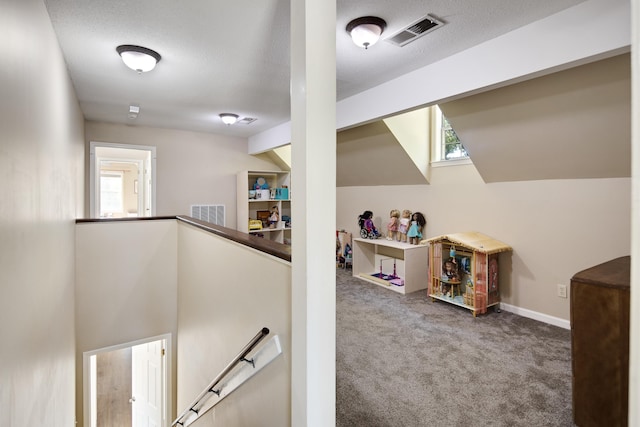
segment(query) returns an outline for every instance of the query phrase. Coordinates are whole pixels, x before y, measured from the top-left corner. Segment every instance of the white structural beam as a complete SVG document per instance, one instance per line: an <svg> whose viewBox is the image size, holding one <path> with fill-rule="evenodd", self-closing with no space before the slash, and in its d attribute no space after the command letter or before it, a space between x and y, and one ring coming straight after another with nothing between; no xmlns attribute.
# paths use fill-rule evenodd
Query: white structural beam
<svg viewBox="0 0 640 427"><path fill-rule="evenodd" d="M292 169L291 179L293 192L292 215L296 224L292 239L292 385L291 390L292 426L335 426L335 299L336 161L336 68L335 1L317 0L292 0L291 5L291 135Z"/></svg>
<svg viewBox="0 0 640 427"><path fill-rule="evenodd" d="M515 30L442 60L345 99L337 103L336 129L342 129L390 116L401 112L539 76L629 51L631 38L630 9L630 0L590 0ZM256 154L289 143L291 139L286 123L275 128L249 138L249 154ZM597 22L597 31L593 30Z"/></svg>

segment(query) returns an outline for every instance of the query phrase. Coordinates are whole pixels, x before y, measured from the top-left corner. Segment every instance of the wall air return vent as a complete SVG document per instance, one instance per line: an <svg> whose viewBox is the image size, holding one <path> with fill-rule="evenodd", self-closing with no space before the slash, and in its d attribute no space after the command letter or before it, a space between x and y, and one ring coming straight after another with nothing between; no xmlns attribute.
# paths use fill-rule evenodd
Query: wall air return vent
<svg viewBox="0 0 640 427"><path fill-rule="evenodd" d="M419 19L388 37L384 39L384 41L401 47L416 40L421 37L441 27L445 23L431 15L427 15L427 16Z"/></svg>
<svg viewBox="0 0 640 427"><path fill-rule="evenodd" d="M225 226L225 205L191 205L191 217L218 225Z"/></svg>

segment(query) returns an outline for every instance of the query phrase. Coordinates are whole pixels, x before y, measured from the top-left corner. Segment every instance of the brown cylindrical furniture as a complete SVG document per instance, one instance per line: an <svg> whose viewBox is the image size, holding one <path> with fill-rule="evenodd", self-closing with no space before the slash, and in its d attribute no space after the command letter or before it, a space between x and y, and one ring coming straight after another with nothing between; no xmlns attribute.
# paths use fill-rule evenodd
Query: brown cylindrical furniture
<svg viewBox="0 0 640 427"><path fill-rule="evenodd" d="M630 256L612 260L577 273L571 279L570 298L571 326L573 410L574 422L580 427L605 426L628 426L629 329L630 293Z"/></svg>

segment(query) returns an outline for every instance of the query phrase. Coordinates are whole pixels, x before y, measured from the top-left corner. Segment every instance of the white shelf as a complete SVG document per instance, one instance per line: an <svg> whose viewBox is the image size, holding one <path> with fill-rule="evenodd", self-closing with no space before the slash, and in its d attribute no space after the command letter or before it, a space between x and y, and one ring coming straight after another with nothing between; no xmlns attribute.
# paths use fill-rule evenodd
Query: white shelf
<svg viewBox="0 0 640 427"><path fill-rule="evenodd" d="M282 243L291 240L291 227L284 227L284 222L281 220L283 215L291 216L291 199L290 172L286 171L245 171L237 174L237 209L236 216L237 220L236 227L238 231L244 232L250 234L262 234L267 239ZM268 198L250 199L249 194L258 178L263 178L270 189L287 187L289 190L289 198L285 199ZM257 211L269 211L275 206L277 207L280 215L280 225L275 228L271 228L265 227L259 230L249 230L249 219L257 219Z"/></svg>
<svg viewBox="0 0 640 427"><path fill-rule="evenodd" d="M398 293L405 294L404 290L404 286L400 286L394 285L382 279L378 279L369 274L364 273L360 273L357 277L363 280L368 282L382 287Z"/></svg>
<svg viewBox="0 0 640 427"><path fill-rule="evenodd" d="M289 227L281 227L279 228L264 228L260 230L249 230L249 234L259 233L270 232L274 232L287 231L292 229Z"/></svg>
<svg viewBox="0 0 640 427"><path fill-rule="evenodd" d="M416 245L383 239L373 239L353 238L353 276L402 294L407 294L428 288L428 253L429 247L424 245ZM380 262L383 266L383 273L392 274L391 259L395 262L396 275L404 280L404 286L398 286L391 284L387 285L384 280L376 278L370 275L380 272Z"/></svg>

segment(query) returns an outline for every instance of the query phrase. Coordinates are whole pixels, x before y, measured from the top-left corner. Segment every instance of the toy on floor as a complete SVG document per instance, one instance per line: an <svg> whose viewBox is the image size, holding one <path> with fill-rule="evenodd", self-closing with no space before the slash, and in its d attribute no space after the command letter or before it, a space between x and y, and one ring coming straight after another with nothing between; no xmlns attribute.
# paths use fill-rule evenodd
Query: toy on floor
<svg viewBox="0 0 640 427"><path fill-rule="evenodd" d="M399 238L398 240L402 242L407 242L407 234L411 218L411 211L406 209L402 211L402 215L399 221L399 227L398 232Z"/></svg>
<svg viewBox="0 0 640 427"><path fill-rule="evenodd" d="M336 260L337 266L341 266L345 268L352 265L352 246L351 248L352 237L351 233L347 232L344 230L336 230Z"/></svg>
<svg viewBox="0 0 640 427"><path fill-rule="evenodd" d="M387 240L399 240L398 234L400 215L400 211L396 209L392 209L390 213L390 219L387 225Z"/></svg>
<svg viewBox="0 0 640 427"><path fill-rule="evenodd" d="M400 286L404 286L404 280L397 275L396 264L396 258L384 258L380 260L380 268L379 273L374 273L370 275L385 282L380 282L388 286L391 285ZM393 274L385 274L383 271L383 261L387 261L389 260L393 260Z"/></svg>
<svg viewBox="0 0 640 427"><path fill-rule="evenodd" d="M344 267L345 269L350 266L352 266L352 259L353 261L352 255L352 251L351 246L347 243L344 250Z"/></svg>
<svg viewBox="0 0 640 427"><path fill-rule="evenodd" d="M374 224L372 219L373 215L372 211L366 210L363 214L358 217L358 223L360 227L360 236L363 238L376 239L380 237L380 234L376 228Z"/></svg>
<svg viewBox="0 0 640 427"><path fill-rule="evenodd" d="M424 216L421 212L415 212L412 216L411 224L408 231L406 236L411 244L418 244L423 237L422 232L426 224L426 220Z"/></svg>

